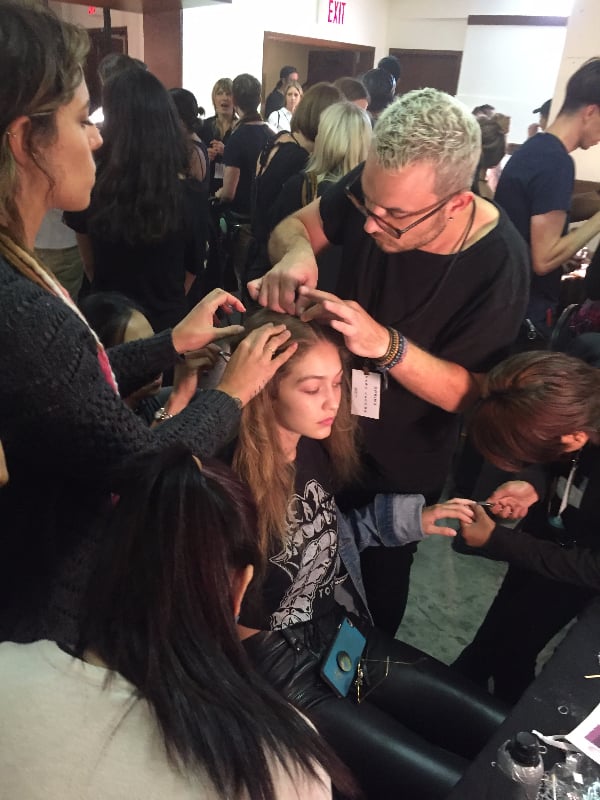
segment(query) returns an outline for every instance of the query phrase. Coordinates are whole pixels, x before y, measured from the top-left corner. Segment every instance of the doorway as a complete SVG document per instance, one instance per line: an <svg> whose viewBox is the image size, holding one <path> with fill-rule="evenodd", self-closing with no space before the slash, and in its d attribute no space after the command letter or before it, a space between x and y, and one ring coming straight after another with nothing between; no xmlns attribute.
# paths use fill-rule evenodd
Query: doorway
<svg viewBox="0 0 600 800"><path fill-rule="evenodd" d="M362 74L374 65L375 47L291 35L265 31L263 42L263 68L262 72L263 98L272 90L279 80L279 72L282 66L287 65L296 66L301 83L308 86L320 81L333 81L340 77L349 76L353 77Z"/></svg>
<svg viewBox="0 0 600 800"><path fill-rule="evenodd" d="M400 93L404 93L414 89L429 87L438 89L452 95L456 95L462 58L462 51L423 50L409 49L392 49L389 54L398 57L401 65L401 75L399 83Z"/></svg>
<svg viewBox="0 0 600 800"><path fill-rule="evenodd" d="M101 87L98 75L98 66L103 57L109 53L114 52L124 54L128 53L127 27L111 28L109 41L105 29L87 29L90 41L90 48L84 69L84 73L90 96L90 110L93 111L101 105Z"/></svg>

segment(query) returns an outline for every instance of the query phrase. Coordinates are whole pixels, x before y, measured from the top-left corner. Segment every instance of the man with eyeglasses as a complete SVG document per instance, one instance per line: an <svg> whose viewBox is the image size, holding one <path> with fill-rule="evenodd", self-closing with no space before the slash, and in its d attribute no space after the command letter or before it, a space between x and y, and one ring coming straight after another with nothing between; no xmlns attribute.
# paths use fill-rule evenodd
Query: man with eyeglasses
<svg viewBox="0 0 600 800"><path fill-rule="evenodd" d="M361 417L364 472L359 486L350 488L343 502L358 506L377 492L420 493L434 503L444 487L457 441L459 417L478 397L478 375L505 356L518 331L527 301L529 264L525 244L501 209L469 191L480 154L480 130L477 120L455 99L432 88L407 93L387 108L377 122L368 159L318 199L285 220L275 229L268 246L274 268L247 287L262 306L325 320L342 335L370 387L381 373L378 419ZM412 553L406 548L367 551L363 564L370 607L377 625L393 635L404 611ZM318 291L315 255L330 243L343 246L342 263L335 295Z"/></svg>

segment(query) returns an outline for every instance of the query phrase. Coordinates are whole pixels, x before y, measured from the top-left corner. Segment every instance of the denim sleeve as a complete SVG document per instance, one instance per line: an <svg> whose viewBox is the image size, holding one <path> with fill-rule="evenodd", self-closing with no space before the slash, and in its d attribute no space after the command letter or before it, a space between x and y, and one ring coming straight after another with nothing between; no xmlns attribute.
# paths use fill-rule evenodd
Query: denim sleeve
<svg viewBox="0 0 600 800"><path fill-rule="evenodd" d="M344 513L338 510L339 516L344 518L345 526L351 530L355 543L359 551L371 546L401 546L424 538L421 523L421 513L425 503L424 496L416 494L378 494L372 503L367 506Z"/></svg>

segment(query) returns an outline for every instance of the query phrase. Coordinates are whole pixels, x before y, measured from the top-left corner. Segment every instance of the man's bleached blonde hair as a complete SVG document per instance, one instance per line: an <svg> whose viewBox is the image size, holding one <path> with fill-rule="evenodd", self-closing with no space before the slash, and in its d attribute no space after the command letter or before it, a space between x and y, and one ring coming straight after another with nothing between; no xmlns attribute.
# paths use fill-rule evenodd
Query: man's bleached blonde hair
<svg viewBox="0 0 600 800"><path fill-rule="evenodd" d="M477 120L464 105L448 94L432 88L426 88L408 92L389 105L378 119L374 129L372 149L378 164L387 170L397 170L416 162L429 162L434 166L436 174L435 190L440 198L470 187L481 153L481 132Z"/></svg>

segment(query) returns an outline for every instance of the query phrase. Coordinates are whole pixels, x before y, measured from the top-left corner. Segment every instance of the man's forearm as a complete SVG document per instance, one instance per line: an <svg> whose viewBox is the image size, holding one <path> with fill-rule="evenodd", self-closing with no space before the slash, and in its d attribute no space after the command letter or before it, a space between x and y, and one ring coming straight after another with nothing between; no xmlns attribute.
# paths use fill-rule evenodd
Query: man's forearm
<svg viewBox="0 0 600 800"><path fill-rule="evenodd" d="M569 217L571 222L577 222L587 220L600 210L600 193L595 190L590 192L580 193L572 196Z"/></svg>
<svg viewBox="0 0 600 800"><path fill-rule="evenodd" d="M288 254L298 255L299 260L314 259L314 254L307 229L301 221L294 217L288 217L276 226L269 239L268 246L269 257L272 264L276 264Z"/></svg>
<svg viewBox="0 0 600 800"><path fill-rule="evenodd" d="M549 248L538 254L535 247L532 248L532 267L534 272L539 275L548 274L564 263L589 242L596 234L600 233L600 212L562 236Z"/></svg>
<svg viewBox="0 0 600 800"><path fill-rule="evenodd" d="M434 405L453 413L459 413L468 409L479 398L480 390L476 376L458 364L438 358L428 353L409 341L404 359L390 371L390 375L412 393Z"/></svg>

